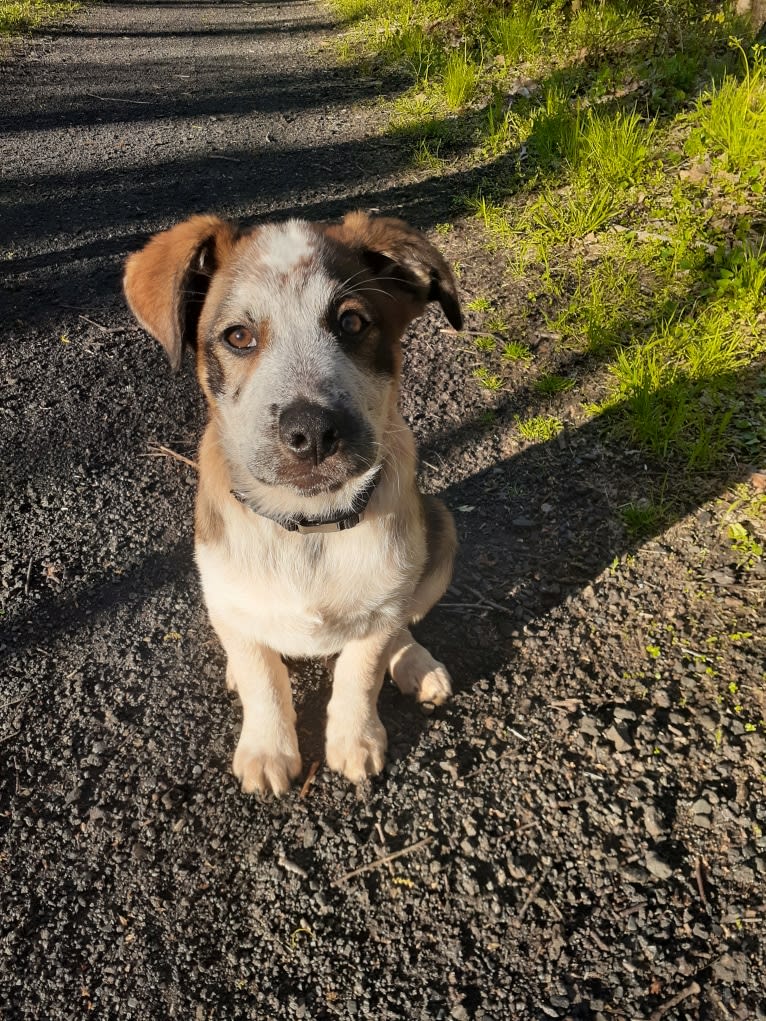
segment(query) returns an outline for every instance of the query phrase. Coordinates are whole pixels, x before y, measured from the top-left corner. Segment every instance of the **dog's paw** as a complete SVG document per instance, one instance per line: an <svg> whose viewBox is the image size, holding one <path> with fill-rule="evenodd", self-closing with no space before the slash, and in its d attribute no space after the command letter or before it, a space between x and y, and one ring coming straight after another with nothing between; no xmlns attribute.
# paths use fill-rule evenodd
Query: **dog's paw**
<svg viewBox="0 0 766 1021"><path fill-rule="evenodd" d="M366 720L362 726L349 726L347 719L336 722L328 721L326 743L326 762L333 771L343 774L347 779L356 784L363 782L367 777L378 774L383 768L387 743L386 731L378 717L374 716Z"/></svg>
<svg viewBox="0 0 766 1021"><path fill-rule="evenodd" d="M417 643L412 643L395 655L390 664L389 671L394 682L402 693L415 696L418 701L439 705L446 701L452 694L451 678L445 666L434 658L424 647Z"/></svg>
<svg viewBox="0 0 766 1021"><path fill-rule="evenodd" d="M243 793L252 793L256 791L262 794L272 793L277 796L285 794L302 769L301 757L297 749L297 739L294 747L280 748L271 748L253 738L243 734L240 739L233 758L233 772L241 782Z"/></svg>

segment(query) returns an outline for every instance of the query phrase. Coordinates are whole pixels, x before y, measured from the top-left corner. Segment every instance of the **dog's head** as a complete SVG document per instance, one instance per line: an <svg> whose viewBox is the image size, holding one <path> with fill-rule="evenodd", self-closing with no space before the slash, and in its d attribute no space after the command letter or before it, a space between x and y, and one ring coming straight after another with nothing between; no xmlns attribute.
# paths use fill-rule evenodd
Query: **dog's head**
<svg viewBox="0 0 766 1021"><path fill-rule="evenodd" d="M400 339L410 321L421 313L429 301L438 301L452 326L459 330L463 322L454 278L445 260L423 235L401 221L352 213L340 225L319 225L297 220L242 231L212 216L197 216L151 239L144 249L128 258L124 284L128 302L139 323L163 344L173 368L179 368L185 344L196 348L198 376L212 413L217 419L223 451L237 487L263 499L264 489L308 497L357 489L380 464L383 434L395 401L401 362Z"/></svg>

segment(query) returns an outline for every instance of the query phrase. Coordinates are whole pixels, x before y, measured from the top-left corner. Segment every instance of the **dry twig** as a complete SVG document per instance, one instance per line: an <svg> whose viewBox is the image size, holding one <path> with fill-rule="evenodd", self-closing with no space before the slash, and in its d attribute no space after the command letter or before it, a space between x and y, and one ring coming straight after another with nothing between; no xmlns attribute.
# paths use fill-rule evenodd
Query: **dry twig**
<svg viewBox="0 0 766 1021"><path fill-rule="evenodd" d="M85 95L89 98L93 98L103 102L113 102L124 103L134 105L152 105L152 101L142 101L116 97L113 96L109 97L105 97L93 94L86 93Z"/></svg>
<svg viewBox="0 0 766 1021"><path fill-rule="evenodd" d="M343 883L349 879L366 872L374 870L405 855L420 849L430 843L432 839L431 837L426 837L397 851L381 857L371 862L350 871L333 881L332 885L337 886Z"/></svg>
<svg viewBox="0 0 766 1021"><path fill-rule="evenodd" d="M699 984L695 981L692 983L661 1006L650 1015L649 1021L659 1021L668 1012L688 997L698 995L701 991Z"/></svg>
<svg viewBox="0 0 766 1021"><path fill-rule="evenodd" d="M307 774L299 795L300 798L305 798L307 795L320 766L320 761L318 760L312 763Z"/></svg>
<svg viewBox="0 0 766 1021"><path fill-rule="evenodd" d="M198 463L175 451L161 444L150 444L149 452L145 456L161 457L160 456L173 458L183 463L197 471L198 469Z"/></svg>
<svg viewBox="0 0 766 1021"><path fill-rule="evenodd" d="M79 314L78 318L95 327L105 334L115 334L125 332L125 327L116 327L112 328L106 327L101 324L82 314Z"/></svg>
<svg viewBox="0 0 766 1021"><path fill-rule="evenodd" d="M523 903L517 917L518 922L521 923L529 907L539 892L548 874L549 869L546 869L537 881L533 885Z"/></svg>
<svg viewBox="0 0 766 1021"><path fill-rule="evenodd" d="M704 879L703 864L701 859L697 859L695 866L695 878L701 901L706 910L709 910L709 905L705 894L704 885Z"/></svg>

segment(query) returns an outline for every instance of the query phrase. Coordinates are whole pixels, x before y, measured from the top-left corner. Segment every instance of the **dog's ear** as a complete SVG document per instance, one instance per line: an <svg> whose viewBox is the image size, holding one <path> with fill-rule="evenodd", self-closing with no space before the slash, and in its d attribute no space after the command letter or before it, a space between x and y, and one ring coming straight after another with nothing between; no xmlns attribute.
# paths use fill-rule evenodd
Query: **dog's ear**
<svg viewBox="0 0 766 1021"><path fill-rule="evenodd" d="M167 231L155 235L142 250L130 256L126 262L123 285L128 304L140 325L162 343L174 372L180 368L184 344L195 344L198 321L211 279L232 247L236 235L234 227L214 216L194 216Z"/></svg>
<svg viewBox="0 0 766 1021"><path fill-rule="evenodd" d="M462 328L463 318L453 273L444 258L422 233L400 219L371 217L361 211L346 215L340 226L329 229L328 233L353 248L360 249L364 258L376 273L395 276L401 285L411 291L424 303L438 300L451 326L458 331Z"/></svg>

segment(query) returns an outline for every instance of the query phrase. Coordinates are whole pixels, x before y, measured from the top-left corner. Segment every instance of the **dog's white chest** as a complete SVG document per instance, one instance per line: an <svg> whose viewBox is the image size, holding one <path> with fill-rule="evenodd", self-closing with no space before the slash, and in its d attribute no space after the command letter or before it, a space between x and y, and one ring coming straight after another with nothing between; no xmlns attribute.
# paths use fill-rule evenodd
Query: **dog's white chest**
<svg viewBox="0 0 766 1021"><path fill-rule="evenodd" d="M339 652L347 642L399 623L414 585L413 566L403 558L384 556L379 542L370 541L370 526L363 524L351 531L321 537L274 533L272 529L258 529L260 541L225 552L221 548L199 545L196 554L208 608L214 624L217 616L236 626L241 632L283 654L296 657L324 656Z"/></svg>

